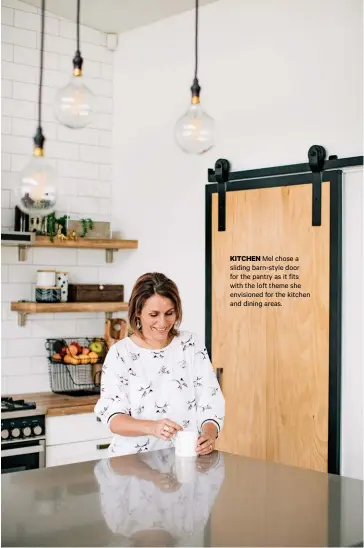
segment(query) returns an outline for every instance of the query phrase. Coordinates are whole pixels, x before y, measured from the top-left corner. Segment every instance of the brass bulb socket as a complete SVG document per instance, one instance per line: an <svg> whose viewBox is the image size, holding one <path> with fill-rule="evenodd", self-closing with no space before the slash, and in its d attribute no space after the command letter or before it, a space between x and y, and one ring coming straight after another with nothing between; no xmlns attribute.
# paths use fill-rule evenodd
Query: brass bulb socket
<svg viewBox="0 0 364 548"><path fill-rule="evenodd" d="M191 103L191 104L195 105L200 103L200 98L197 96L192 96Z"/></svg>
<svg viewBox="0 0 364 548"><path fill-rule="evenodd" d="M76 67L76 68L73 69L73 75L76 77L81 77L82 75L82 69Z"/></svg>
<svg viewBox="0 0 364 548"><path fill-rule="evenodd" d="M35 147L34 150L33 156L34 155L36 157L40 157L44 156L44 149L39 147Z"/></svg>

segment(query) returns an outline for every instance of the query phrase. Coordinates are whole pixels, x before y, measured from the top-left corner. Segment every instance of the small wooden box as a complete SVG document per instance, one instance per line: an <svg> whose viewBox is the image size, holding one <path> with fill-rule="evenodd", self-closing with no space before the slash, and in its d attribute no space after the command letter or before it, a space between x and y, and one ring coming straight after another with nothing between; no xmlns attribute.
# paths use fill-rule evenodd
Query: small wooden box
<svg viewBox="0 0 364 548"><path fill-rule="evenodd" d="M124 298L124 285L104 284L69 284L68 289L68 302L123 302Z"/></svg>
<svg viewBox="0 0 364 548"><path fill-rule="evenodd" d="M95 221L97 222L93 222L93 229L88 231L85 238L90 239L108 239L111 237L110 226L110 222L101 222ZM83 230L82 222L77 220L69 220L67 224L67 230L70 232L75 231L78 237L81 237Z"/></svg>

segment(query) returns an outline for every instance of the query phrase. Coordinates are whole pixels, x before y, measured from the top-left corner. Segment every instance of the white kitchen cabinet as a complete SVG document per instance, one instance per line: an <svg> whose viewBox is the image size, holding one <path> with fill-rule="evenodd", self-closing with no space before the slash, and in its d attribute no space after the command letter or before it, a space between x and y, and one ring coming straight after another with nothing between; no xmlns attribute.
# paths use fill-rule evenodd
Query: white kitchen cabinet
<svg viewBox="0 0 364 548"><path fill-rule="evenodd" d="M52 446L47 446L46 451L46 466L48 467L55 466L100 459L108 456L108 446L110 443L110 438L88 441L76 442Z"/></svg>
<svg viewBox="0 0 364 548"><path fill-rule="evenodd" d="M64 416L46 417L46 444L51 446L56 445L105 438L112 436L107 426L98 421L94 413L86 413L82 414L73 414Z"/></svg>
<svg viewBox="0 0 364 548"><path fill-rule="evenodd" d="M112 435L107 426L98 421L93 413L86 413L82 414L75 414L63 416L46 417L46 467L104 458L108 456L107 446L111 441Z"/></svg>

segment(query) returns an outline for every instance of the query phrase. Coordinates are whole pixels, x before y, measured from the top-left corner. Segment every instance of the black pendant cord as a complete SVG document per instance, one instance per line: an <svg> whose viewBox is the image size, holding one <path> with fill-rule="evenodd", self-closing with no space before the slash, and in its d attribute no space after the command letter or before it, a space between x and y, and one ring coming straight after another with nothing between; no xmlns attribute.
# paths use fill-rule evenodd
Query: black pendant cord
<svg viewBox="0 0 364 548"><path fill-rule="evenodd" d="M75 55L73 59L74 73L75 76L81 76L82 72L83 59L81 55L80 48L80 8L81 0L77 0L77 4L76 29L76 43L77 41L76 47L76 51Z"/></svg>
<svg viewBox="0 0 364 548"><path fill-rule="evenodd" d="M200 88L197 75L198 71L198 20L199 4L199 0L195 0L195 67L194 78L193 83L191 87L192 97L192 103L199 103L199 99L200 93L201 88Z"/></svg>
<svg viewBox="0 0 364 548"><path fill-rule="evenodd" d="M41 15L41 33L40 56L40 74L39 79L38 102L38 125L34 139L35 146L40 149L43 149L45 138L42 132L42 97L43 77L44 55L44 39L45 17L45 0L42 0Z"/></svg>
<svg viewBox="0 0 364 548"><path fill-rule="evenodd" d="M77 0L77 50L79 53L80 49L80 0Z"/></svg>
<svg viewBox="0 0 364 548"><path fill-rule="evenodd" d="M196 0L195 3L195 70L194 77L197 81L198 63L198 22L199 0Z"/></svg>

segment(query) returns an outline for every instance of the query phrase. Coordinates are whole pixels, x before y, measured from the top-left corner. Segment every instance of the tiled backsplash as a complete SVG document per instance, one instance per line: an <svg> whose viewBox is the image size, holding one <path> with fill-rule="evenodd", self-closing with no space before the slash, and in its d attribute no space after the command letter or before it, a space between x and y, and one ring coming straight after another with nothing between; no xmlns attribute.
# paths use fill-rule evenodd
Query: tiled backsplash
<svg viewBox="0 0 364 548"><path fill-rule="evenodd" d="M111 214L112 170L113 54L106 47L106 36L101 32L81 26L81 48L84 59L85 82L97 97L95 121L91 127L81 130L71 130L58 124L53 115L53 102L56 91L69 81L72 70L72 59L75 49L76 28L74 23L47 12L45 23L45 48L43 101L44 132L46 137L45 154L59 173L59 196L57 213L70 215L75 218L87 215L95 220L110 221ZM52 249L40 248L28 251L27 262L18 262L17 248L2 248L2 394L49 390L46 355L44 344L46 337L99 336L103 334L103 314L90 313L29 315L25 327L18 327L16 313L10 311L10 301L22 299L34 299L34 285L37 269L52 268L68 271L72 282L95 283L113 279L115 265L105 265L105 252L101 250ZM18 182L19 173L29 161L32 153L32 139L36 129L38 81L39 76L40 10L18 0L2 0L2 228L13 229L15 201L12 194Z"/></svg>

